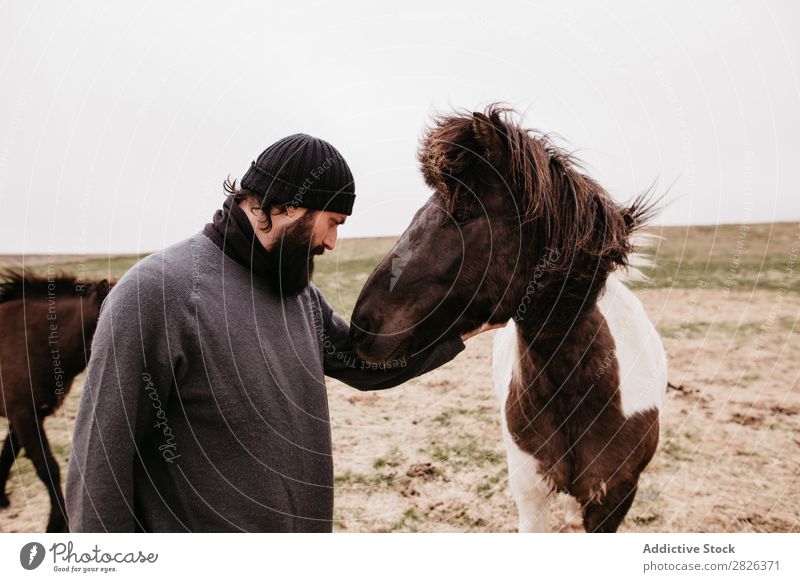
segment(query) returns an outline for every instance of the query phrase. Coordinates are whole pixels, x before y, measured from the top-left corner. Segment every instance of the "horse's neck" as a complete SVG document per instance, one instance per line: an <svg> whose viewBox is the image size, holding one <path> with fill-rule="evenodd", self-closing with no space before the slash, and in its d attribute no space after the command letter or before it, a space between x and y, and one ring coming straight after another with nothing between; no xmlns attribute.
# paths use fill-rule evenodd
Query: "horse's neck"
<svg viewBox="0 0 800 582"><path fill-rule="evenodd" d="M55 318L48 312L48 319L50 332L49 337L57 343L58 351L66 373L70 375L78 375L86 366L89 348L97 323L98 316L97 309L86 300L82 302L80 296L60 297L56 304ZM51 349L57 346L54 342ZM55 328L50 326L55 323Z"/></svg>
<svg viewBox="0 0 800 582"><path fill-rule="evenodd" d="M522 317L517 322L523 333L526 345L531 346L540 351L548 352L569 337L580 336L585 328L593 326L595 319L593 315L597 308L597 301L607 279L607 274L594 273L586 277L561 277L557 275L552 276L537 285L528 287L528 307Z"/></svg>
<svg viewBox="0 0 800 582"><path fill-rule="evenodd" d="M575 297L566 297L562 300L553 302L548 309L539 309L530 317L517 322L522 369L529 372L526 384L543 375L550 378L554 386L562 387L566 379L583 376L586 369L599 359L605 358L608 331L603 317L599 310L595 296L582 301Z"/></svg>

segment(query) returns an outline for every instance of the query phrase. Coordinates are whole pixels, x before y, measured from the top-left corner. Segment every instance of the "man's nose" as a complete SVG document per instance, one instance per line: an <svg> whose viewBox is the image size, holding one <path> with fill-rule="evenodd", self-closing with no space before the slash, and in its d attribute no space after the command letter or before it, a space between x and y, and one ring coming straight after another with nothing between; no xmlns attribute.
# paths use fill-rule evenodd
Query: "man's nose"
<svg viewBox="0 0 800 582"><path fill-rule="evenodd" d="M324 247L329 251L332 251L335 247L337 237L335 233L332 235L328 235L323 242Z"/></svg>

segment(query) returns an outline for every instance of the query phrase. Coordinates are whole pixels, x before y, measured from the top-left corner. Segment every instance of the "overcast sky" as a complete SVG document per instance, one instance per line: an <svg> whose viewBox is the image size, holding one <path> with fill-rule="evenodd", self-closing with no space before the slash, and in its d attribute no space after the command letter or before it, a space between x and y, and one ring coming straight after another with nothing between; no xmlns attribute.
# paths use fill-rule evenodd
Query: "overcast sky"
<svg viewBox="0 0 800 582"><path fill-rule="evenodd" d="M461 2L332 3L328 2L16 2L0 4L0 253L151 251L198 232L223 200L221 184L227 174L238 177L267 145L288 134L302 131L331 141L346 157L356 178L356 211L339 234L350 237L399 234L428 195L414 160L418 141L432 110L478 109L493 101L504 101L524 112L526 125L561 135L570 149L577 150L589 170L618 200L626 200L656 181L661 190L671 187L663 224L754 222L800 219L800 50L798 2Z"/></svg>

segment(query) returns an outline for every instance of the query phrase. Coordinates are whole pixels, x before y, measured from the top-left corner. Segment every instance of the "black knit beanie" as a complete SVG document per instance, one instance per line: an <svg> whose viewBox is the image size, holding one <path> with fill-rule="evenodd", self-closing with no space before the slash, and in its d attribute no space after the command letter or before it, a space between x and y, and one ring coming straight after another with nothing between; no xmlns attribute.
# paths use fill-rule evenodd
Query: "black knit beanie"
<svg viewBox="0 0 800 582"><path fill-rule="evenodd" d="M348 165L339 152L327 141L304 134L294 134L280 140L271 145L253 162L241 181L241 187L261 195L268 195L277 203L291 203L296 206L305 208L330 211L350 215L355 201L355 191L353 177Z"/></svg>

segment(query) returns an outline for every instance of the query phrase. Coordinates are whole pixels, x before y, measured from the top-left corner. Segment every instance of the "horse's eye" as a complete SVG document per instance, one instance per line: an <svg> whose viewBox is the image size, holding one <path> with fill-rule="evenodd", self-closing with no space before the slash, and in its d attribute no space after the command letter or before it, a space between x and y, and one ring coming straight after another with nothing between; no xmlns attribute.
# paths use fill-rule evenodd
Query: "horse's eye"
<svg viewBox="0 0 800 582"><path fill-rule="evenodd" d="M471 215L465 210L457 210L453 213L452 217L455 222L460 225L463 225L471 219Z"/></svg>

